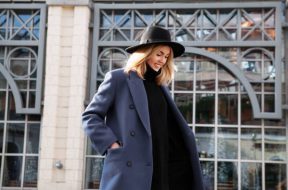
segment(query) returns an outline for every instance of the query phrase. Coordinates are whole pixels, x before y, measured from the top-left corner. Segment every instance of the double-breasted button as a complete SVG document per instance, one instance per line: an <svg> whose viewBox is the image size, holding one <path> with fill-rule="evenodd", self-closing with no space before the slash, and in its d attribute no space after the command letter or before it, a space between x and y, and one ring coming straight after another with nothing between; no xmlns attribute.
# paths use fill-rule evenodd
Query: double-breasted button
<svg viewBox="0 0 288 190"><path fill-rule="evenodd" d="M134 104L130 104L129 107L131 109L135 109L135 108Z"/></svg>
<svg viewBox="0 0 288 190"><path fill-rule="evenodd" d="M126 164L127 167L132 167L132 162L131 161L127 161Z"/></svg>
<svg viewBox="0 0 288 190"><path fill-rule="evenodd" d="M130 136L134 137L136 135L135 131L131 130L133 131L130 131Z"/></svg>

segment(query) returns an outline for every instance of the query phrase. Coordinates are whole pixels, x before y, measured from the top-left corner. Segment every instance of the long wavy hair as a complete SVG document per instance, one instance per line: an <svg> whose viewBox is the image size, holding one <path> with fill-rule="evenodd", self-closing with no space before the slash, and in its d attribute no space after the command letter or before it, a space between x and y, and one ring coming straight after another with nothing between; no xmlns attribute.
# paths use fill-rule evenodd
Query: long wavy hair
<svg viewBox="0 0 288 190"><path fill-rule="evenodd" d="M144 80L144 75L147 69L147 65L146 62L152 54L153 51L157 51L157 50L166 45L152 45L150 46L141 48L137 50L131 54L124 69L124 72L128 74L132 71L136 72L140 78ZM166 62L161 69L161 73L156 77L156 83L159 85L168 85L172 80L174 76L174 69L173 52L171 48L170 49L170 53Z"/></svg>

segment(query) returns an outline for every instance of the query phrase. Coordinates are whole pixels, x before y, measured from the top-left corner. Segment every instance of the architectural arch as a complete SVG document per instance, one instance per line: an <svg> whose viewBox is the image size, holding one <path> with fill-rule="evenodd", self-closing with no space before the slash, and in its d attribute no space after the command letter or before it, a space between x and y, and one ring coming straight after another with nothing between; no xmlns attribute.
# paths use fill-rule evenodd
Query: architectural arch
<svg viewBox="0 0 288 190"><path fill-rule="evenodd" d="M17 86L17 85L14 80L2 64L0 64L0 72L6 80L11 89L15 103L15 108L17 113L21 113L23 107L23 103L21 97L20 92Z"/></svg>

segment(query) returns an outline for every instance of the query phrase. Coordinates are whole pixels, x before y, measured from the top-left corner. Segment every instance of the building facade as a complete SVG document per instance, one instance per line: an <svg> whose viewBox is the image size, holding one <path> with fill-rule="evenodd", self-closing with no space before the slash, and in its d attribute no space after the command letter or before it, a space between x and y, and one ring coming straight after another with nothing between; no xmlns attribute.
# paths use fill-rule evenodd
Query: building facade
<svg viewBox="0 0 288 190"><path fill-rule="evenodd" d="M279 190L287 190L288 152L288 67L288 2L282 1L208 1L168 1L156 0L140 1L42 0L6 0L0 2L0 95L1 99L0 116L0 189L59 189L63 190L98 189L101 175L104 157L96 154L81 127L81 114L109 70L124 67L128 54L123 50L129 46L137 44L144 28L150 25L156 25L169 29L174 40L183 44L187 48L185 54L175 60L176 72L174 80L169 86L173 98L195 135L205 182L206 189Z"/></svg>

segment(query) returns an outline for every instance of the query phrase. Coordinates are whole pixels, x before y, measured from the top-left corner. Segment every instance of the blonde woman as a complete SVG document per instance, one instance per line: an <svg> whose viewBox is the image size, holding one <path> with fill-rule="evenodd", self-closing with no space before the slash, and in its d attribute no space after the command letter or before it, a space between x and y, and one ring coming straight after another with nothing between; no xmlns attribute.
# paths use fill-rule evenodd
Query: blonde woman
<svg viewBox="0 0 288 190"><path fill-rule="evenodd" d="M143 34L139 45L133 46L126 49L131 55L125 68L112 71L107 73L103 82L82 116L84 130L91 140L93 146L98 153L102 155L106 154L100 185L100 190L204 190L203 183L194 135L174 103L170 95L167 86L173 77L174 71L173 58L182 55L185 49L181 44L171 41L171 37L168 30L155 26L151 26L146 29Z"/></svg>

